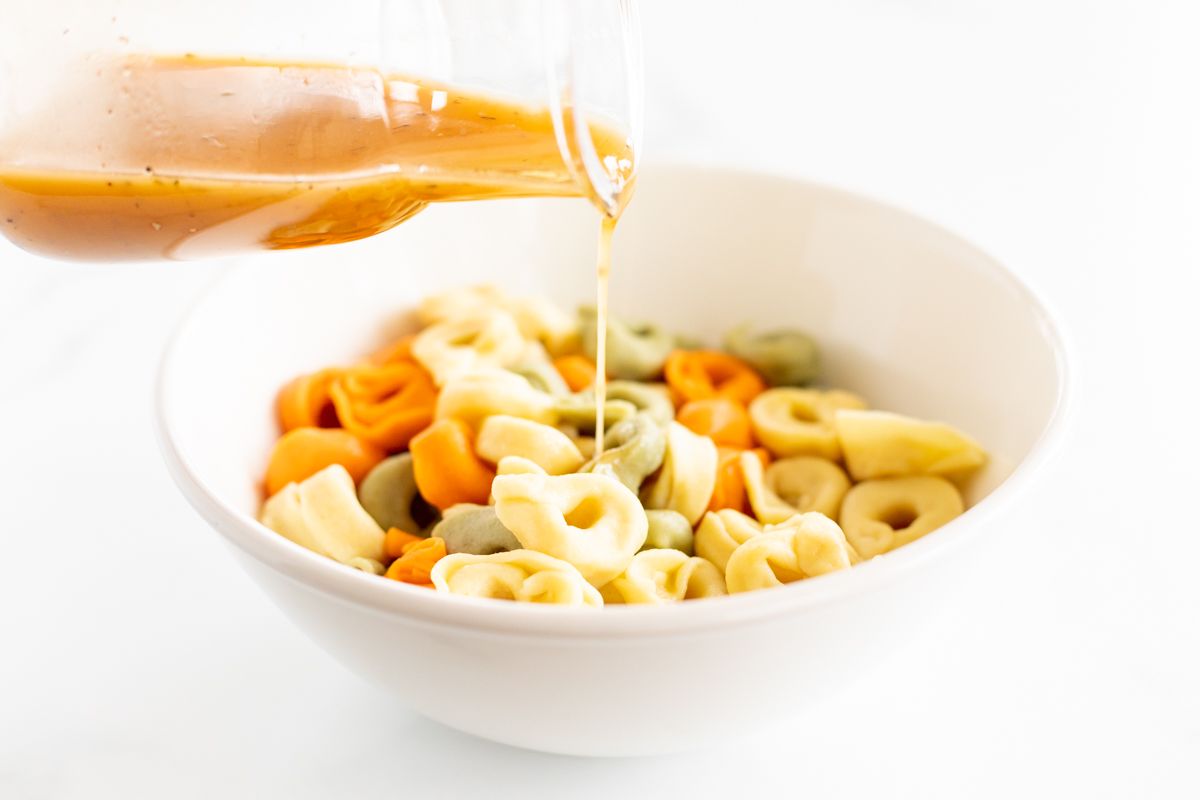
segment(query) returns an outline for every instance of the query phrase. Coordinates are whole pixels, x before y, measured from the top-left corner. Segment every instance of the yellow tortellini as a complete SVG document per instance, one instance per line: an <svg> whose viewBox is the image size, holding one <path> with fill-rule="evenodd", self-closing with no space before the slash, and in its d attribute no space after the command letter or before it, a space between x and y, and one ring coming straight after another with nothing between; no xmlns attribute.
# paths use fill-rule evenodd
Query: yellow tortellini
<svg viewBox="0 0 1200 800"><path fill-rule="evenodd" d="M727 588L731 594L773 587L847 568L855 562L855 555L843 532L836 522L816 511L797 515L784 523L765 527L762 533L751 538L737 548L729 558L725 571Z"/></svg>
<svg viewBox="0 0 1200 800"><path fill-rule="evenodd" d="M853 393L837 390L823 391L811 389L775 388L763 392L751 402L748 409L755 437L776 457L780 458L800 455L810 455L836 461L842 452L834 426L835 412L839 409L861 409L866 407L865 402Z"/></svg>
<svg viewBox="0 0 1200 800"><path fill-rule="evenodd" d="M720 510L707 512L696 530L694 538L694 547L696 555L705 558L724 572L730 557L739 546L763 532L763 526L758 521L734 509L722 509Z"/></svg>
<svg viewBox="0 0 1200 800"><path fill-rule="evenodd" d="M766 523L778 523L800 512L816 511L836 519L843 498L850 487L849 479L838 465L826 459L806 456L790 457L773 462L765 471L758 457L751 453L743 453L740 460L746 491L751 507L759 521Z"/></svg>
<svg viewBox="0 0 1200 800"><path fill-rule="evenodd" d="M556 419L555 398L532 387L526 380L511 372L499 369L488 369L457 377L446 384L439 394L435 410L435 418L457 417L477 431L484 418L495 415L509 415L544 423L553 423Z"/></svg>
<svg viewBox="0 0 1200 800"><path fill-rule="evenodd" d="M557 397L565 397L570 395L571 391L565 380L554 366L544 347L540 343L530 342L524 356L507 368L519 375L532 385L535 389Z"/></svg>
<svg viewBox="0 0 1200 800"><path fill-rule="evenodd" d="M642 499L647 509L669 509L679 512L693 525L702 517L709 503L715 486L718 461L718 450L712 439L697 434L673 420L667 427L667 443L662 465L657 477L642 490Z"/></svg>
<svg viewBox="0 0 1200 800"><path fill-rule="evenodd" d="M431 579L437 591L456 595L568 606L597 607L604 605L599 590L586 581L581 573L571 564L540 552L519 549L487 555L476 555L463 553L448 555L437 562L431 572Z"/></svg>
<svg viewBox="0 0 1200 800"><path fill-rule="evenodd" d="M953 427L944 423L930 422L883 411L840 410L835 413L834 423L849 473L857 480L895 476L927 474L956 478L964 476L986 463L986 453L978 443Z"/></svg>
<svg viewBox="0 0 1200 800"><path fill-rule="evenodd" d="M724 577L718 568L704 558L690 557L676 549L651 549L638 552L623 573L601 589L605 602L631 604L662 604L684 600L718 596L727 594Z"/></svg>
<svg viewBox="0 0 1200 800"><path fill-rule="evenodd" d="M492 286L484 285L453 290L426 298L419 306L418 315L422 324L428 326L487 310L503 310L514 318L522 335L539 341L555 354L577 345L579 341L579 324L573 316L543 297L513 297Z"/></svg>
<svg viewBox="0 0 1200 800"><path fill-rule="evenodd" d="M842 506L840 521L848 539L862 557L869 558L916 540L960 515L964 508L961 496L953 484L942 478L931 476L868 480L858 484L848 492Z"/></svg>
<svg viewBox="0 0 1200 800"><path fill-rule="evenodd" d="M353 480L345 467L336 464L325 468L299 483L290 483L266 501L259 517L262 524L300 545L345 564L367 571L382 573L385 533L359 502Z"/></svg>
<svg viewBox="0 0 1200 800"><path fill-rule="evenodd" d="M604 475L580 473L558 476L529 473L500 475L493 481L492 492L499 521L527 548L560 558L575 566L592 585L601 586L620 574L645 541L648 528L646 514L636 495L614 478Z"/></svg>
<svg viewBox="0 0 1200 800"><path fill-rule="evenodd" d="M552 426L509 415L494 415L484 419L477 435L475 449L480 457L493 463L498 463L507 456L523 457L535 463L549 474L558 475L577 471L584 464L584 459L575 443L565 434Z"/></svg>
<svg viewBox="0 0 1200 800"><path fill-rule="evenodd" d="M432 376L439 387L459 376L469 374L482 368L502 368L517 362L527 351L527 343L511 315L499 310L481 310L474 313L445 320L428 327L415 336L412 345L412 355Z"/></svg>

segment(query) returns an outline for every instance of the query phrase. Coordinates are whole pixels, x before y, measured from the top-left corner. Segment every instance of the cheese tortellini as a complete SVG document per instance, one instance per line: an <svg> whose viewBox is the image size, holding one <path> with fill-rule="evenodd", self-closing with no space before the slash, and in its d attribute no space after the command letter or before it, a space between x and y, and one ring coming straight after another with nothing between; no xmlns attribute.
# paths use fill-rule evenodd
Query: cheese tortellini
<svg viewBox="0 0 1200 800"><path fill-rule="evenodd" d="M779 458L800 455L811 455L832 460L840 458L841 450L834 426L835 413L840 409L862 409L867 406L862 399L848 392L790 388L774 388L763 392L751 401L748 408L754 435L773 455Z"/></svg>
<svg viewBox="0 0 1200 800"><path fill-rule="evenodd" d="M819 386L817 344L794 328L771 329L767 316L728 333L720 350L656 327L608 320L607 363L598 370L595 311L568 313L540 298L517 297L491 286L446 291L424 300L416 311L423 329L390 342L367 360L310 372L285 388L277 407L284 434L270 456L261 521L283 536L345 565L440 594L579 607L673 603L773 587L842 570L916 540L964 512L958 486L988 458L979 444L952 426L871 410L853 393ZM598 442L596 398L602 390L605 437Z"/></svg>
<svg viewBox="0 0 1200 800"><path fill-rule="evenodd" d="M606 602L630 604L660 604L684 600L718 596L727 594L724 577L719 569L704 558L690 557L675 549L648 549L636 554L623 574L601 589Z"/></svg>
<svg viewBox="0 0 1200 800"><path fill-rule="evenodd" d="M418 307L418 315L423 325L432 326L438 323L493 310L501 310L511 315L523 336L538 341L554 354L567 349L579 342L579 323L573 316L543 297L513 297L493 286L483 285L448 291L426 298Z"/></svg>
<svg viewBox="0 0 1200 800"><path fill-rule="evenodd" d="M512 317L501 310L482 310L476 313L450 319L430 326L416 336L412 344L412 356L431 374L438 385L444 385L453 378L487 367L501 368L513 364L526 353L527 345Z"/></svg>
<svg viewBox="0 0 1200 800"><path fill-rule="evenodd" d="M932 476L909 476L911 477L870 480L860 483L848 492L843 503L840 520L847 537L859 553L867 558L884 553L915 540L952 520L963 512L963 501L957 489L947 480Z"/></svg>
<svg viewBox="0 0 1200 800"><path fill-rule="evenodd" d="M666 449L661 469L653 483L643 489L642 498L646 508L675 510L690 521L694 525L705 512L715 487L718 458L717 446L711 438L697 434L675 421L668 424Z"/></svg>
<svg viewBox="0 0 1200 800"><path fill-rule="evenodd" d="M584 458L571 438L552 426L517 417L505 415L494 415L484 419L478 433L475 447L479 456L493 463L499 463L505 456L517 456L525 458L537 464L549 474L559 475L577 471L584 464Z"/></svg>
<svg viewBox="0 0 1200 800"><path fill-rule="evenodd" d="M581 573L570 564L541 552L520 549L488 555L450 554L438 561L431 572L431 578L436 589L440 592L478 598L488 598L557 605L597 607L604 604L599 591L585 580Z"/></svg>
<svg viewBox="0 0 1200 800"><path fill-rule="evenodd" d="M776 586L850 567L856 558L842 530L835 522L819 512L800 514L781 524L766 526L760 534L749 539L738 547L729 558L725 571L727 587L731 594Z"/></svg>
<svg viewBox="0 0 1200 800"><path fill-rule="evenodd" d="M290 483L270 498L263 507L260 517L262 524L300 545L342 563L372 572L382 573L382 561L384 557L384 531L358 502L353 479L343 466L336 464L325 468L299 483Z"/></svg>
<svg viewBox="0 0 1200 800"><path fill-rule="evenodd" d="M850 474L859 481L875 478L924 474L961 477L981 467L986 461L986 454L980 445L957 429L943 423L925 421L887 412L840 409L835 414L834 423Z"/></svg>
<svg viewBox="0 0 1200 800"><path fill-rule="evenodd" d="M555 398L536 389L520 376L506 370L488 369L456 377L442 388L437 401L435 415L437 419L452 417L462 420L476 430L488 416L509 415L544 423L553 423L556 419Z"/></svg>
<svg viewBox="0 0 1200 800"><path fill-rule="evenodd" d="M764 470L760 460L752 453L743 453L740 460L749 502L757 518L764 523L778 523L800 512L817 511L831 518L836 518L844 496L850 487L850 482L845 473L838 465L826 459L804 456L786 458L774 462Z"/></svg>
<svg viewBox="0 0 1200 800"><path fill-rule="evenodd" d="M492 489L498 518L516 537L524 547L563 559L576 567L591 584L601 586L620 574L645 541L648 528L646 514L636 495L616 479L605 475L579 473L568 475L511 474L497 476Z"/></svg>
<svg viewBox="0 0 1200 800"><path fill-rule="evenodd" d="M734 509L723 509L707 512L695 532L694 547L696 554L708 560L722 570L726 569L729 559L739 546L763 532L763 526L758 521Z"/></svg>

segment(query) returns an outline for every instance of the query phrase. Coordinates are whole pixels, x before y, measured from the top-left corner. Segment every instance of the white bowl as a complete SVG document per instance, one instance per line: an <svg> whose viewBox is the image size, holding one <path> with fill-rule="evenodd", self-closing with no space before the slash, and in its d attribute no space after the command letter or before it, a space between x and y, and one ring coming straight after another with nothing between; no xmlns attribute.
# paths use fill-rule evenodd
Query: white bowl
<svg viewBox="0 0 1200 800"><path fill-rule="evenodd" d="M954 235L909 214L823 186L740 172L672 168L647 170L617 235L611 306L615 314L714 339L736 323L797 326L814 334L823 348L827 382L858 391L877 407L954 423L983 442L994 458L968 491L973 508L955 521L911 545L847 571L771 590L668 607L618 607L589 611L450 597L358 572L302 548L256 523L260 480L274 437L273 399L280 385L297 373L361 357L411 324L404 313L422 296L447 287L488 281L573 304L591 300L597 216L580 201L507 201L432 207L386 238L257 260L219 280L183 322L163 360L157 403L166 463L185 496L227 541L248 572L298 626L342 663L436 721L489 739L542 751L596 755L642 754L686 749L780 718L851 682L897 643L910 637L961 585L972 553L986 536L1000 534L994 515L1016 500L1060 425L1066 382L1063 347L1044 308L1008 270Z"/></svg>

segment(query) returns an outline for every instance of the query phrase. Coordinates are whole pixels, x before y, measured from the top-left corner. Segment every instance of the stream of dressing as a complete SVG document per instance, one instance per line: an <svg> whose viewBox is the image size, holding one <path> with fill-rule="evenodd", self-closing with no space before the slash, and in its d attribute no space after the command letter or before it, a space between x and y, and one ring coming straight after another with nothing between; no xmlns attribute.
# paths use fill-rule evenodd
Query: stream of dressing
<svg viewBox="0 0 1200 800"><path fill-rule="evenodd" d="M612 237L618 217L614 216L602 215L597 247L596 288L597 325L595 394L596 398L595 448L594 455L598 456L604 452L605 425L604 408L606 401L606 352L608 301L608 287L611 268L611 251Z"/></svg>

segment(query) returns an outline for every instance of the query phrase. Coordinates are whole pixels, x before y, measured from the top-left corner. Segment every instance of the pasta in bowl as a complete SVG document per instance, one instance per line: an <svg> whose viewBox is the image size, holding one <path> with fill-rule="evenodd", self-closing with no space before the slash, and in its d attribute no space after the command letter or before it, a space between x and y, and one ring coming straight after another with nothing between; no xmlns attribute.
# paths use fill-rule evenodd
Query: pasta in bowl
<svg viewBox="0 0 1200 800"><path fill-rule="evenodd" d="M281 437L270 454L261 522L289 540L353 568L452 595L578 607L672 603L780 586L841 570L919 540L965 511L959 488L945 476L965 482L988 461L983 446L950 425L875 410L861 397L846 390L814 388L820 346L799 329L754 333L743 325L724 337L747 355L675 344L686 340L656 325L653 345L629 333L647 327L613 320L606 346L620 375L611 404L621 419L597 441L596 400L607 393L609 377L596 371L594 311L582 309L576 320L544 298L517 298L494 286L452 288L421 300L422 318L431 322L383 347L385 364L329 365L286 382L276 400ZM340 401L353 378L384 372L404 377L378 382L371 393L371 428L360 428L362 412ZM299 427L290 411L329 377L333 413ZM556 358L543 345L544 325L532 325L518 312L534 307L554 321ZM446 518L430 528L415 521L415 507ZM369 435L377 430L405 432L402 437ZM619 365L637 362L637 380ZM693 553L698 528L703 529L701 549Z"/></svg>
<svg viewBox="0 0 1200 800"><path fill-rule="evenodd" d="M168 466L186 496L284 613L338 660L431 719L498 741L553 752L618 755L682 750L780 719L849 684L966 591L983 541L1005 537L992 521L1028 482L1059 426L1065 381L1061 347L1043 308L1004 268L948 233L899 211L819 186L748 174L682 169L647 170L616 240L611 309L636 334L652 322L651 350L625 359L638 367L609 382L604 452L595 454L585 330L589 295L593 211L552 202L465 205L435 210L394 237L254 263L221 278L184 321L163 361L158 400L160 436ZM759 396L789 392L850 392L861 401L817 404L800 432L782 423L774 406L752 413ZM470 338L443 335L460 312L479 320L480 359L453 352ZM439 324L439 383L417 357L414 334ZM672 353L716 352L737 359L679 357L670 374L645 374L668 336ZM946 457L943 425L980 444L988 458ZM853 432L830 458L827 433L847 416ZM287 489L273 516L283 533L258 521L271 497ZM815 513L838 527L846 544L828 526L795 526L793 517ZM962 513L945 518L943 482L961 499ZM927 525L938 525L910 541L878 532ZM763 539L735 561L739 591L729 591L728 568L735 551ZM351 540L331 521L349 508L356 522ZM291 455L269 470L276 443L288 437ZM872 448L894 438L925 449ZM495 484L504 498L520 513L503 515ZM914 494L893 509L896 486ZM807 359L780 364L780 349ZM472 242L490 242L486 261ZM355 428L340 424L339 402Z"/></svg>

